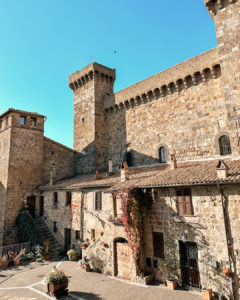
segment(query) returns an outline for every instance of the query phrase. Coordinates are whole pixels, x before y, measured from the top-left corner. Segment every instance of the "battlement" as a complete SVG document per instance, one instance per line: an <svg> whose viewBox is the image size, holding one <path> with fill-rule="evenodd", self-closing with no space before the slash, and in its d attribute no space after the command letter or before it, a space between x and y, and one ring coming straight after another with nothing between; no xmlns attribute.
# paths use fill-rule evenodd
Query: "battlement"
<svg viewBox="0 0 240 300"><path fill-rule="evenodd" d="M217 49L215 48L204 53L157 74L135 84L112 95L106 96L104 98L105 113L117 111L120 109L126 109L146 103L174 93L179 93L183 90L221 76L221 69L219 61Z"/></svg>
<svg viewBox="0 0 240 300"><path fill-rule="evenodd" d="M74 72L73 74L69 76L69 87L74 91L80 88L86 84L88 82L94 79L98 79L106 82L112 85L113 85L116 76L115 75L115 70L94 62L90 64L81 70L79 71Z"/></svg>
<svg viewBox="0 0 240 300"><path fill-rule="evenodd" d="M37 113L20 110L9 108L7 111L0 115L0 132L5 130L10 127L17 127L35 130L39 130L43 131L44 129L44 122L45 116Z"/></svg>
<svg viewBox="0 0 240 300"><path fill-rule="evenodd" d="M219 11L223 9L229 5L239 1L240 0L204 0L204 3L210 14L212 16L216 15Z"/></svg>

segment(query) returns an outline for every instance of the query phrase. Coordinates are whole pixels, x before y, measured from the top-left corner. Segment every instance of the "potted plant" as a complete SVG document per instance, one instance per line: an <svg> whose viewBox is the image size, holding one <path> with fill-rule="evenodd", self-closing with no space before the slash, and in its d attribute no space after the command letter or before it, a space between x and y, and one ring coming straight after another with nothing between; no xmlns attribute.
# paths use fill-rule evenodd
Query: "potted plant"
<svg viewBox="0 0 240 300"><path fill-rule="evenodd" d="M55 270L49 273L46 278L46 281L48 289L48 293L49 295L53 295L63 293L68 286L68 279L64 272L55 268Z"/></svg>
<svg viewBox="0 0 240 300"><path fill-rule="evenodd" d="M202 298L207 300L211 300L213 295L212 289L202 288L204 289L201 289Z"/></svg>
<svg viewBox="0 0 240 300"><path fill-rule="evenodd" d="M88 242L83 242L81 246L81 248L85 249L91 244Z"/></svg>
<svg viewBox="0 0 240 300"><path fill-rule="evenodd" d="M79 256L79 251L75 249L70 249L67 253L68 256L70 261L77 261Z"/></svg>
<svg viewBox="0 0 240 300"><path fill-rule="evenodd" d="M1 258L0 263L0 267L3 268L7 268L8 266L8 259L7 255L5 255Z"/></svg>
<svg viewBox="0 0 240 300"><path fill-rule="evenodd" d="M44 260L45 259L47 261L51 260L50 259L50 254L47 252L45 252Z"/></svg>
<svg viewBox="0 0 240 300"><path fill-rule="evenodd" d="M179 266L176 255L176 246L173 240L169 238L166 242L166 248L164 260L165 265L167 269L168 274L167 279L167 287L172 290L175 290L177 287L177 283L178 273L177 273Z"/></svg>

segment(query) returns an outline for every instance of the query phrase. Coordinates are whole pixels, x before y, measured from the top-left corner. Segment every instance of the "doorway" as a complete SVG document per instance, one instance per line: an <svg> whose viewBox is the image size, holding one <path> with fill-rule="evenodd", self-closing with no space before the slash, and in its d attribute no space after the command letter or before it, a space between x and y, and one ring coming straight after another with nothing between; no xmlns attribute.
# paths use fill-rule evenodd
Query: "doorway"
<svg viewBox="0 0 240 300"><path fill-rule="evenodd" d="M33 218L35 217L35 209L36 197L34 196L30 196L28 197L27 198L27 205L30 213Z"/></svg>
<svg viewBox="0 0 240 300"><path fill-rule="evenodd" d="M67 250L71 249L71 229L65 228L65 234L64 232L65 240L65 250Z"/></svg>
<svg viewBox="0 0 240 300"><path fill-rule="evenodd" d="M198 251L197 244L194 242L187 242L179 241L180 264L182 282L182 286L187 288L192 287L200 288L200 279L198 265Z"/></svg>
<svg viewBox="0 0 240 300"><path fill-rule="evenodd" d="M44 214L44 197L42 196L40 196L39 201L40 199L39 204L39 212L40 216L43 216Z"/></svg>

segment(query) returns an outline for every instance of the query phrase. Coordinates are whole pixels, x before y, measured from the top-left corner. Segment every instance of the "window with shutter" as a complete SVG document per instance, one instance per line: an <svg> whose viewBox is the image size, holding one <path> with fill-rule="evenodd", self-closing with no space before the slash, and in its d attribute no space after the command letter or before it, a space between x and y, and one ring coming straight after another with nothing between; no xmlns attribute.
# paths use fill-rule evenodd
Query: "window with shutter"
<svg viewBox="0 0 240 300"><path fill-rule="evenodd" d="M153 256L157 257L164 258L164 246L163 233L158 232L154 232L152 233L153 239Z"/></svg>
<svg viewBox="0 0 240 300"><path fill-rule="evenodd" d="M189 189L179 189L181 190L177 190L176 195L177 199L176 203L177 211L179 215L193 215L193 209L191 195L191 190Z"/></svg>
<svg viewBox="0 0 240 300"><path fill-rule="evenodd" d="M72 193L70 192L66 192L66 206L71 206L72 198Z"/></svg>
<svg viewBox="0 0 240 300"><path fill-rule="evenodd" d="M95 195L95 210L102 210L102 192L96 192Z"/></svg>

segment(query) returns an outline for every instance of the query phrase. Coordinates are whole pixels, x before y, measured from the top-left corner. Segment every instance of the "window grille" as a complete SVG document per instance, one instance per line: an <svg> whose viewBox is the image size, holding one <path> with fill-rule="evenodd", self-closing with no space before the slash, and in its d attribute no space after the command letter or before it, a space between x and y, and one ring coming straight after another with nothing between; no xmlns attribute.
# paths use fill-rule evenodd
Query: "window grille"
<svg viewBox="0 0 240 300"><path fill-rule="evenodd" d="M226 135L224 135L219 138L219 143L220 155L226 155L231 154L231 149L230 140L228 136Z"/></svg>

